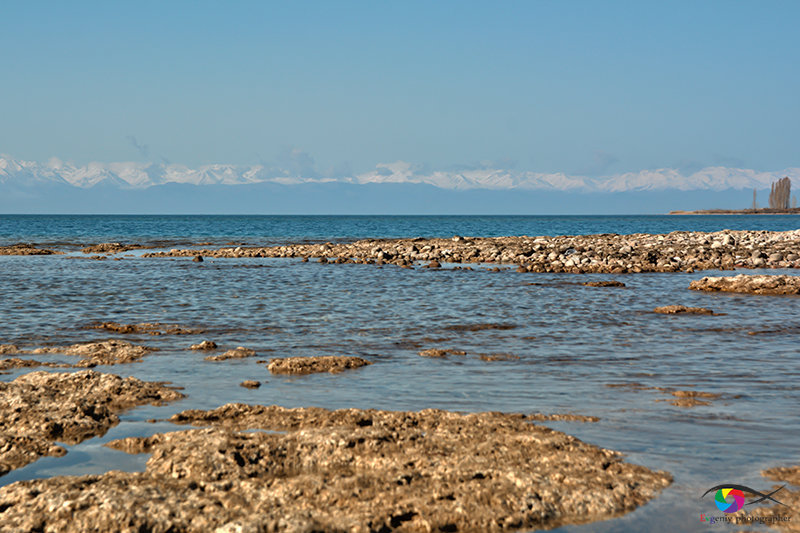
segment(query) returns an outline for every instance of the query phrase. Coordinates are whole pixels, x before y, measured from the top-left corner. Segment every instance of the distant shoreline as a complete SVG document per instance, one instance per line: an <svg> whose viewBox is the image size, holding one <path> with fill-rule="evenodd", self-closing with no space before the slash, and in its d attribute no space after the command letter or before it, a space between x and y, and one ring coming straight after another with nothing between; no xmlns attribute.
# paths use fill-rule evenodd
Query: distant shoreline
<svg viewBox="0 0 800 533"><path fill-rule="evenodd" d="M779 209L769 208L762 208L758 209L742 209L738 210L724 209L714 209L689 211L681 210L670 211L668 215L756 215L791 215L800 214L800 208Z"/></svg>

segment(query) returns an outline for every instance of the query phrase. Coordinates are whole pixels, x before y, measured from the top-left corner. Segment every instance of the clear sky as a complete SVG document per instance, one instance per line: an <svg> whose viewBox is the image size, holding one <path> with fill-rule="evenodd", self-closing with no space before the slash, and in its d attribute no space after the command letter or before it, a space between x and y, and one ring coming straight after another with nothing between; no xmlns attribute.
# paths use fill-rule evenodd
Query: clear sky
<svg viewBox="0 0 800 533"><path fill-rule="evenodd" d="M183 164L276 162L301 168L313 165L335 175L362 172L396 160L442 169L485 164L521 170L597 175L664 167L690 170L713 164L770 171L800 165L800 37L800 1L599 2L595 1L415 2L228 2L134 1L26 2L5 0L0 7L0 153L43 162L54 156L81 164L91 161L169 161Z"/></svg>

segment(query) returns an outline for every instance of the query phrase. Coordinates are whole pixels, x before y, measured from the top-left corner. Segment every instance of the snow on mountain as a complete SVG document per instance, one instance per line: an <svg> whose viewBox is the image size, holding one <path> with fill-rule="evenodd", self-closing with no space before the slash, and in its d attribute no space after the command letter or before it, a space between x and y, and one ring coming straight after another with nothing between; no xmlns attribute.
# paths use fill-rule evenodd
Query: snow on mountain
<svg viewBox="0 0 800 533"><path fill-rule="evenodd" d="M0 159L0 184L9 184L18 187L36 187L49 184L71 185L82 188L111 187L126 189L141 189L169 183L204 185L237 185L267 182L285 184L316 183L337 181L360 184L400 183L427 184L440 188L458 190L481 189L503 190L514 189L559 191L610 192L668 190L714 190L755 188L762 190L781 177L788 176L800 184L800 168L791 168L776 172L762 172L754 170L723 167L708 167L688 175L669 168L643 170L596 178L569 175L562 173L545 173L487 168L456 170L429 170L405 161L379 164L371 171L345 178L319 177L319 173L312 173L313 178L298 175L286 169L260 165L242 166L223 164L204 165L193 169L184 165L131 162L103 163L94 162L80 166L54 158L45 163L17 160L4 155Z"/></svg>

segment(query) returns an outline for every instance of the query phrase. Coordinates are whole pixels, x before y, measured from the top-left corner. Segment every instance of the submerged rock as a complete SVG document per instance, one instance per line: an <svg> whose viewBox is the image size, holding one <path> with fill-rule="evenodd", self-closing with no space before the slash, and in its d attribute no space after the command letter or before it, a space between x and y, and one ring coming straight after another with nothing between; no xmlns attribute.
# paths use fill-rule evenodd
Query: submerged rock
<svg viewBox="0 0 800 533"><path fill-rule="evenodd" d="M183 335L203 333L204 330L188 328L173 324L153 323L125 324L114 322L104 322L88 327L91 329L100 329L123 334L144 333L152 335Z"/></svg>
<svg viewBox="0 0 800 533"><path fill-rule="evenodd" d="M625 283L617 281L609 280L604 281L594 281L582 283L582 285L592 287L626 287Z"/></svg>
<svg viewBox="0 0 800 533"><path fill-rule="evenodd" d="M210 361L222 361L232 359L236 359L247 358L256 356L256 351L241 346L234 349L225 352L221 354L210 356L205 357L205 360Z"/></svg>
<svg viewBox="0 0 800 533"><path fill-rule="evenodd" d="M787 467L775 467L763 471L762 475L779 483L785 487L772 496L784 505L777 504L767 507L760 507L750 508L747 518L751 517L755 520L745 522L749 524L763 523L775 529L785 532L800 532L800 523L797 519L796 509L800 509L800 490L793 490L785 485L789 484L795 487L800 487L800 466L791 466ZM772 489L761 492L770 493ZM772 486L773 491L779 486Z"/></svg>
<svg viewBox="0 0 800 533"><path fill-rule="evenodd" d="M85 247L80 250L84 253L103 254L114 254L132 250L145 248L145 246L137 244L124 244L115 242L113 243L101 243Z"/></svg>
<svg viewBox="0 0 800 533"><path fill-rule="evenodd" d="M245 388L254 389L258 388L262 385L259 381L253 380L246 380L242 382L239 385Z"/></svg>
<svg viewBox="0 0 800 533"><path fill-rule="evenodd" d="M467 354L466 351L451 349L428 349L419 352L419 355L423 357L442 358L448 355L454 355L463 356Z"/></svg>
<svg viewBox="0 0 800 533"><path fill-rule="evenodd" d="M171 418L172 422L215 426L112 442L109 446L133 453L153 453L143 473L110 472L99 476L57 477L51 479L19 482L0 489L0 522L19 529L72 531L118 529L121 524L134 531L513 531L598 520L628 512L652 499L672 481L670 475L623 462L616 452L602 449L548 428L532 425L527 416L497 413L459 414L444 411L396 412L351 409L336 411L314 408L291 409L230 404L213 411L186 411ZM245 433L243 429L266 430Z"/></svg>
<svg viewBox="0 0 800 533"><path fill-rule="evenodd" d="M81 343L63 347L55 347L39 348L31 351L32 354L63 354L71 356L80 356L84 358L73 366L89 368L100 365L109 365L125 363L139 362L144 355L157 350L154 348L132 344L126 341L114 339L106 340L108 341Z"/></svg>
<svg viewBox="0 0 800 533"><path fill-rule="evenodd" d="M670 305L655 308L652 312L662 314L685 314L708 315L714 315L715 313L710 309L698 307L689 307L682 305Z"/></svg>
<svg viewBox="0 0 800 533"><path fill-rule="evenodd" d="M213 350L218 348L218 346L215 342L206 340L200 343L189 346L191 350L203 350L201 351L209 350Z"/></svg>
<svg viewBox="0 0 800 533"><path fill-rule="evenodd" d="M132 377L126 378L86 370L73 373L32 372L7 383L0 382L0 474L25 465L44 455L58 455L64 453L63 449L52 444L56 441L74 444L91 437L101 435L120 421L116 413L138 405L149 404L157 405L181 398L182 394L159 383L144 382ZM5 523L1 517L0 523Z"/></svg>
<svg viewBox="0 0 800 533"><path fill-rule="evenodd" d="M509 330L518 327L514 324L506 324L484 323L479 323L477 324L453 325L444 327L445 330L458 331L470 331L470 332L486 330Z"/></svg>
<svg viewBox="0 0 800 533"><path fill-rule="evenodd" d="M714 291L772 295L795 295L800 294L800 276L793 276L781 275L777 276L765 275L748 275L743 274L731 277L707 277L691 282L689 288L693 290L716 292Z"/></svg>
<svg viewBox="0 0 800 533"><path fill-rule="evenodd" d="M268 366L268 370L274 374L295 374L302 375L314 373L322 373L327 372L334 373L338 373L349 369L353 369L372 364L371 362L359 357L351 356L316 356L312 357L298 357L276 358L272 359Z"/></svg>

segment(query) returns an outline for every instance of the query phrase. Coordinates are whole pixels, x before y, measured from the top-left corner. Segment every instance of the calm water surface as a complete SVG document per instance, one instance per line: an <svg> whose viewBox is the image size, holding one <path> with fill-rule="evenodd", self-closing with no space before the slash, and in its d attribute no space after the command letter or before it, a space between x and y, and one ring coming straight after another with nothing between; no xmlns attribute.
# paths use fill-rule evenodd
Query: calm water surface
<svg viewBox="0 0 800 533"><path fill-rule="evenodd" d="M327 265L290 259L224 259L195 263L183 258L141 258L131 253L121 261L89 261L68 256L0 257L0 341L27 348L109 338L108 332L83 329L92 322L110 320L128 323L157 321L206 328L203 335L179 336L127 335L127 340L161 348L140 363L97 369L149 380L167 380L186 388L187 399L162 407L143 407L124 414L122 423L104 436L73 446L64 458L46 458L0 478L0 484L53 475L143 469L147 456L131 456L101 447L110 439L176 429L168 423L145 423L188 408L211 409L228 402L417 410L432 407L461 411L573 413L599 416L598 423L548 423L583 440L626 453L629 461L672 472L676 482L653 502L623 517L559 531L702 531L699 513L718 513L712 501L698 498L707 488L728 481L765 489L773 484L759 475L764 467L800 463L800 388L800 298L698 293L686 290L689 282L705 274L584 275L384 268L366 265ZM795 217L199 217L64 217L0 217L0 238L12 242L186 241L238 239L255 242L422 235L539 234L660 231L735 228L796 229ZM261 358L300 355L357 355L371 359L374 365L338 375L276 377L254 359L214 363L185 348L207 338L226 348L242 345L255 349ZM644 386L702 390L723 395L710 405L688 409L669 405L666 393L607 386L638 383ZM651 314L654 306L671 304L708 307L723 315L687 317ZM464 349L470 355L439 360L418 357L419 350L436 347ZM456 331L451 326L496 322L515 326L507 330ZM589 288L577 283L595 279L619 279L626 288ZM517 354L519 361L484 362L479 354ZM244 378L267 381L259 390L238 386ZM48 356L50 360L70 360L65 356ZM22 371L0 377L10 381Z"/></svg>

